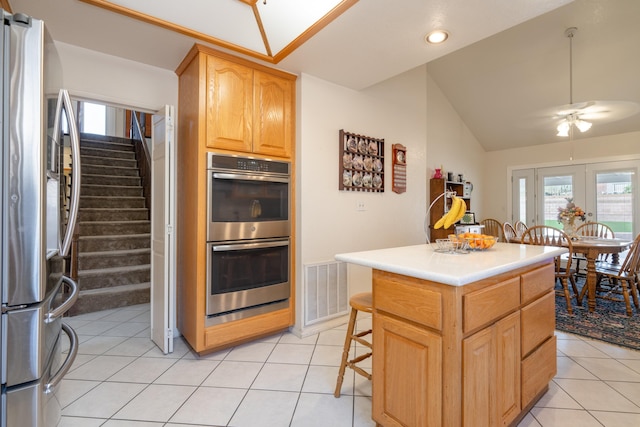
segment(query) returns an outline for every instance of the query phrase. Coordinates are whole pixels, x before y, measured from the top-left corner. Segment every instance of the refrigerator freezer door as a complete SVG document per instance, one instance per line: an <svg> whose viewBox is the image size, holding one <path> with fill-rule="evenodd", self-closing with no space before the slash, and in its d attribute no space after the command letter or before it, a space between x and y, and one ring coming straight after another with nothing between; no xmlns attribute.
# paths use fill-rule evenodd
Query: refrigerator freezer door
<svg viewBox="0 0 640 427"><path fill-rule="evenodd" d="M78 343L77 336L71 327L64 324L62 330L68 337L70 343L69 350L64 361L60 363L61 358L62 336L58 337L54 349L54 355L51 359L43 376L40 380L11 388L7 388L2 397L6 404L0 420L1 427L53 427L59 424L61 413L61 408L58 397L56 396L57 386L71 366L77 354Z"/></svg>
<svg viewBox="0 0 640 427"><path fill-rule="evenodd" d="M15 22L10 25L10 51L8 69L11 77L2 76L8 81L9 110L7 126L8 130L3 134L9 139L3 139L4 160L3 201L6 218L3 224L3 287L3 302L8 306L36 303L43 300L46 294L46 262L45 233L43 221L45 217L45 169L46 153L43 122L43 81L42 77L44 28L41 21L33 19L27 24Z"/></svg>

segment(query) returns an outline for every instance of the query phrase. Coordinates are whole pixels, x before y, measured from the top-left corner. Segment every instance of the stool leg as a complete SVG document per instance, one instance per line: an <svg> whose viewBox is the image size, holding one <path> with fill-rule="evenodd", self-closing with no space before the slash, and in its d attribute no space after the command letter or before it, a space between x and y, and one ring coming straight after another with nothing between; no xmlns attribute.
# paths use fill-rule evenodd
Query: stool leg
<svg viewBox="0 0 640 427"><path fill-rule="evenodd" d="M336 388L334 394L335 397L340 397L341 387L344 379L344 375L347 364L350 349L351 345L352 337L354 331L357 314L357 310L354 308L352 308L346 334L344 348L343 347L342 359L338 375L337 380Z"/></svg>

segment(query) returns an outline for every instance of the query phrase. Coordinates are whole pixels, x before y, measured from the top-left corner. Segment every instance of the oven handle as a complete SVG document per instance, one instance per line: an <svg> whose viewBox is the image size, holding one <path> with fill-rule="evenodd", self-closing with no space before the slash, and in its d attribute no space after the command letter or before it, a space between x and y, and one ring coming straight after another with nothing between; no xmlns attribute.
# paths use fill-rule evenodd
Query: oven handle
<svg viewBox="0 0 640 427"><path fill-rule="evenodd" d="M235 180L258 181L274 182L281 183L289 183L289 177L281 177L262 175L250 175L227 173L222 173L214 172L212 177L216 179Z"/></svg>
<svg viewBox="0 0 640 427"><path fill-rule="evenodd" d="M288 246L290 241L286 240L284 241L258 242L254 243L227 244L217 245L212 246L213 252L226 251L232 251L252 249L270 248L275 247Z"/></svg>

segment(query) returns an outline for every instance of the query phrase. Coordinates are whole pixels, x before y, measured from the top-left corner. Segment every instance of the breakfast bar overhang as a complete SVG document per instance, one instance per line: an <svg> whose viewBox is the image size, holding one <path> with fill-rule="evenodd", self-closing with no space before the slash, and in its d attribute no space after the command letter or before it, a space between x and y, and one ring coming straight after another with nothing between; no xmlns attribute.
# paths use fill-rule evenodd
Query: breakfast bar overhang
<svg viewBox="0 0 640 427"><path fill-rule="evenodd" d="M338 260L373 268L373 332L372 417L379 426L460 426L489 427L515 425L548 389L548 385L556 372L554 258L568 251L563 248L499 243L489 250L463 254L439 253L429 244L339 254L334 257Z"/></svg>

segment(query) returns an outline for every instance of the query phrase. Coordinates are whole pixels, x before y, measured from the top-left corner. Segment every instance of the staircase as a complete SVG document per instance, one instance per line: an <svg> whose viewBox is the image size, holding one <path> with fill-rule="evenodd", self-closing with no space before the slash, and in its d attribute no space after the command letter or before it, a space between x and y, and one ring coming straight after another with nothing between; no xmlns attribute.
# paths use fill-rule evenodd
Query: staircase
<svg viewBox="0 0 640 427"><path fill-rule="evenodd" d="M150 298L150 214L144 198L140 175L132 139L88 134L81 134L80 152L82 176L78 217L78 268L77 281L80 292L78 299L70 311L70 315L74 315L147 302Z"/></svg>

